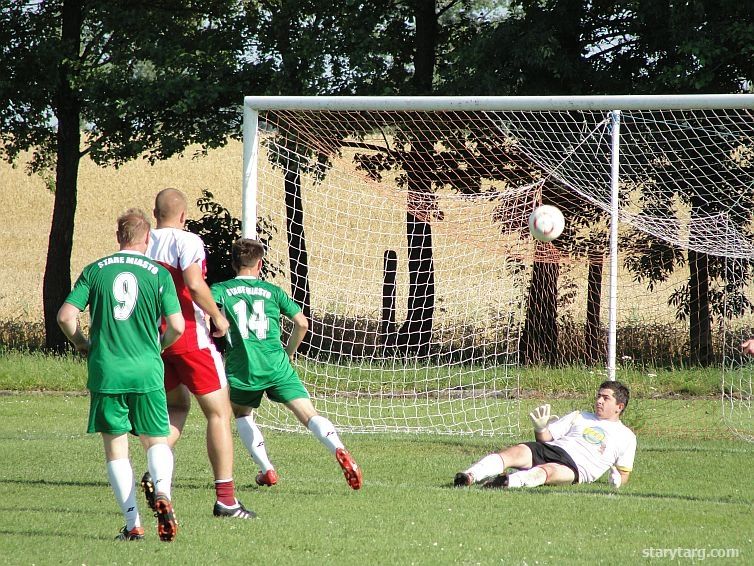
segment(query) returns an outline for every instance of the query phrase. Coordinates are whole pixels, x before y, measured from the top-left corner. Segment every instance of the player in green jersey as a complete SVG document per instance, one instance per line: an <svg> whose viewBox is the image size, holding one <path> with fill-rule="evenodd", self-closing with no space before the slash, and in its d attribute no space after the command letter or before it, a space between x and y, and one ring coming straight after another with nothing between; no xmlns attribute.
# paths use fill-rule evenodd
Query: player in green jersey
<svg viewBox="0 0 754 566"><path fill-rule="evenodd" d="M106 457L108 478L127 523L117 538L121 540L138 540L144 537L137 505L134 476L129 457L128 432L138 434L146 453L147 463L157 489L155 514L158 522L158 535L162 541L173 541L177 528L170 498L173 467L173 455L167 443L169 428L163 377L163 364L160 351L177 340L183 332L184 324L174 284L168 271L145 256L150 236L150 224L145 214L137 209L130 209L118 218L116 235L121 251L86 266L57 314L58 324L78 351L88 356L88 388L91 394L88 433L101 433ZM78 323L78 314L88 306L90 313L90 338L85 337ZM163 334L159 334L160 321L163 316L168 324Z"/></svg>
<svg viewBox="0 0 754 566"><path fill-rule="evenodd" d="M348 484L354 490L362 486L362 471L345 448L332 422L317 413L306 390L292 365L295 354L308 329L308 321L297 304L279 287L259 279L264 253L264 245L252 239L239 239L232 245L232 263L238 277L212 286L213 297L224 313L230 324L226 339L225 364L230 390L230 397L240 437L260 470L256 480L256 484L272 486L277 482L277 473L267 457L263 438L252 417L252 410L258 408L265 392L270 400L284 404L315 436L335 456L343 471ZM282 315L292 320L293 329L285 349L281 342L280 320Z"/></svg>

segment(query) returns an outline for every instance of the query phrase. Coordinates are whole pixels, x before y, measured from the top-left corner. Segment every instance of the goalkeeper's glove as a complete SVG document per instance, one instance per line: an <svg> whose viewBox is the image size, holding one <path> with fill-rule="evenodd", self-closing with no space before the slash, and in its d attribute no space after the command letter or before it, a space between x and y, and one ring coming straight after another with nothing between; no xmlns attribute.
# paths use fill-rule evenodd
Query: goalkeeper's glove
<svg viewBox="0 0 754 566"><path fill-rule="evenodd" d="M533 425L535 433L540 433L547 429L548 425L551 421L551 416L550 412L551 408L549 404L545 404L534 409L529 415Z"/></svg>
<svg viewBox="0 0 754 566"><path fill-rule="evenodd" d="M618 469L613 465L610 470L608 481L611 487L618 489L621 485L622 481L622 477Z"/></svg>

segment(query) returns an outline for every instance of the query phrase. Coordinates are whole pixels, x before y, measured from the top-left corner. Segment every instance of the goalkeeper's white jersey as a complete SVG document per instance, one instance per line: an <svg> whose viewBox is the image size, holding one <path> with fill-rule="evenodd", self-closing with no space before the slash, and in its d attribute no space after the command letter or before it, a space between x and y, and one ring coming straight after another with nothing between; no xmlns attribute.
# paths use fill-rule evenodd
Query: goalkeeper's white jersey
<svg viewBox="0 0 754 566"><path fill-rule="evenodd" d="M576 464L579 472L579 483L587 483L595 481L614 465L621 471L630 472L633 467L636 448L636 435L620 421L601 420L594 413L574 411L547 426L554 439L546 444L560 447L566 451Z"/></svg>

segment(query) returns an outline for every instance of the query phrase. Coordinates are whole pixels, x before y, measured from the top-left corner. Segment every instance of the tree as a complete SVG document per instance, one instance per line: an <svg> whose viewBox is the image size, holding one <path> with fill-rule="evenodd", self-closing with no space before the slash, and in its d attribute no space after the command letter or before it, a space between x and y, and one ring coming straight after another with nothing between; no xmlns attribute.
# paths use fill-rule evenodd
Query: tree
<svg viewBox="0 0 754 566"><path fill-rule="evenodd" d="M207 268L206 279L208 285L234 278L236 274L232 264L232 246L235 241L242 237L242 221L231 214L229 210L213 199L214 195L204 188L196 204L202 214L201 218L197 220L187 220L186 229L200 237L205 245L207 260ZM272 223L269 217L258 217L256 225L257 240L268 249L272 239L277 232L277 228ZM282 272L282 266L274 262L264 261L259 277L265 280L273 278Z"/></svg>
<svg viewBox="0 0 754 566"><path fill-rule="evenodd" d="M258 33L262 43L270 49L268 55L279 61L276 89L287 94L431 94L436 77L436 62L453 46L450 42L456 23L464 17L464 8L485 2L423 0L332 3L315 0L286 2L261 2L264 8ZM433 203L432 143L415 138L407 128L397 135L411 146L411 151L396 154L384 147L385 162L391 159L391 167L402 168L409 194L406 214L409 281L407 317L398 332L398 342L405 348L426 351L431 337L435 295L430 216L436 207ZM273 159L284 169L290 266L293 297L308 315L309 309L308 260L303 224L304 215L300 183L303 163L313 152L293 142L293 146L276 148ZM320 132L324 145L338 152L343 137L351 131ZM313 160L326 168L329 155L314 155ZM353 13L359 13L359 26L353 26Z"/></svg>
<svg viewBox="0 0 754 566"><path fill-rule="evenodd" d="M373 78L372 73L382 73L386 68L378 61L372 61L366 53L372 47L371 36L388 4L384 2L363 2L355 1L340 3L318 0L288 0L283 2L262 0L258 4L258 20L250 22L249 29L259 40L260 58L271 61L274 73L267 88L267 92L291 95L347 94L356 92ZM301 174L309 172L320 178L327 169L330 155L317 155L312 149L293 140L271 147L270 156L274 163L284 171L284 187L286 211L286 232L292 297L300 306L304 314L312 321L313 331L308 333L299 349L305 353L310 349L312 339L321 333L312 315L309 282L309 264L304 225L304 214L301 185ZM353 64L352 60L369 61L361 70ZM359 13L360 26L353 26L354 13ZM315 163L313 169L308 167L308 158L312 156Z"/></svg>
<svg viewBox="0 0 754 566"><path fill-rule="evenodd" d="M659 94L705 92L739 92L754 76L754 5L732 1L695 0L688 2L642 0L512 0L509 17L495 26L484 25L469 30L454 59L458 73L447 87L462 92L529 95L540 94ZM714 195L722 209L735 209L743 202L744 216L734 211L732 222L746 233L752 197L740 184L738 188L728 172L702 171L694 179L680 178L672 168L644 174L665 189L658 194L666 203L647 202L649 208L672 219L672 200L677 197L692 207L692 218L714 213L707 204ZM680 316L689 316L692 361L708 364L711 356L711 313L720 309L714 305L709 277L715 272L721 277L732 270L713 267L708 256L694 250L696 236L692 232L688 257L690 272L689 285L676 296ZM595 300L598 296L598 264L591 261L589 278L587 340L598 322ZM663 246L657 245L640 252L663 260L658 268L647 268L658 275L673 269L675 262L665 263L675 255L661 251ZM670 163L695 148L681 142L667 142L660 150ZM533 304L556 305L549 296L553 290L533 287L532 292L549 294L529 301ZM631 269L652 264L651 257L629 260ZM590 242L588 258L599 258L599 242ZM567 235L556 244L578 254ZM646 279L647 272L637 271L637 278Z"/></svg>
<svg viewBox="0 0 754 566"><path fill-rule="evenodd" d="M0 0L0 77L0 99L7 101L0 109L0 154L11 163L23 152L32 151L29 172L55 170L55 198L43 287L46 346L61 351L67 344L55 321L56 313L71 288L70 263L77 197L77 174L80 160L86 155L99 165L117 166L140 156L152 162L183 152L189 144L201 144L205 149L225 145L229 135L240 135L240 103L244 91L253 91L268 82L268 64L249 60L250 46L243 41L247 15L242 0L148 0L68 0L32 1Z"/></svg>
<svg viewBox="0 0 754 566"><path fill-rule="evenodd" d="M646 93L693 93L740 92L754 77L754 6L745 2L701 0L683 3L636 1L632 31L636 39L630 56L646 62L644 72L636 76L635 91ZM668 201L658 205L672 212L672 200L677 196L690 207L689 248L685 262L689 268L689 282L671 297L680 320L688 317L690 325L690 362L707 366L712 360L712 323L715 312L722 312L711 282L719 278L732 294L731 303L739 304L742 309L748 308L748 303L740 292L750 277L749 270L730 269L729 260L697 251L709 228L706 222L697 220L719 213L727 215L732 226L747 234L754 201L750 189L736 180L741 168L732 162L727 166L699 164L695 176L684 175L675 169L675 163L703 149L704 140L677 140L670 138L661 142L655 150L663 154L666 165L654 168L653 179L666 189L659 194ZM740 144L747 144L750 140L727 136L728 126L723 115L717 124L699 123L690 115L687 122L708 137L714 129L724 134L723 141L732 156ZM730 279L732 272L741 277L737 283ZM677 258L677 266L685 263Z"/></svg>
<svg viewBox="0 0 754 566"><path fill-rule="evenodd" d="M453 59L457 74L446 77L445 89L465 94L554 95L621 92L627 82L623 63L616 63L617 56L630 40L625 35L629 12L620 2L575 0L515 0L510 2L508 15L495 25L485 22L466 30ZM602 260L607 243L605 225L607 218L603 211L576 196L545 171L519 153L517 160L521 170L530 170L531 180L541 176L547 179L541 189L541 202L558 206L568 218L567 231L552 244L562 255L587 258L589 267L584 350L586 359L593 363L602 357L599 314L600 310ZM527 297L525 319L519 344L519 355L523 363L558 363L559 332L557 324L559 267L556 263L536 255ZM579 128L556 127L543 122L531 126L539 128L538 137L544 144L548 138L566 146L583 144ZM593 237L579 236L579 229L593 230ZM575 124L585 121L576 114L569 118ZM604 152L604 148L594 147L593 152Z"/></svg>

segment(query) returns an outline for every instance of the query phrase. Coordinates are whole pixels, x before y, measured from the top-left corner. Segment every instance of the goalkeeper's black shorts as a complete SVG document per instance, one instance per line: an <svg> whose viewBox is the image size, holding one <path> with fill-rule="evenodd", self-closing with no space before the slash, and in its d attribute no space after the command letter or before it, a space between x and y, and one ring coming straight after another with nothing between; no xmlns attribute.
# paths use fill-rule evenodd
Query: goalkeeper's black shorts
<svg viewBox="0 0 754 566"><path fill-rule="evenodd" d="M532 453L532 460L533 466L536 466L548 463L556 463L570 468L574 473L574 479L573 484L579 483L579 474L578 469L575 463L565 450L557 446L553 446L546 443L534 442L525 442L524 445L528 446Z"/></svg>

